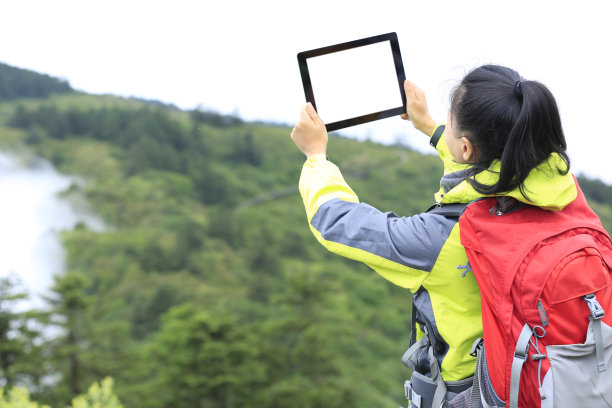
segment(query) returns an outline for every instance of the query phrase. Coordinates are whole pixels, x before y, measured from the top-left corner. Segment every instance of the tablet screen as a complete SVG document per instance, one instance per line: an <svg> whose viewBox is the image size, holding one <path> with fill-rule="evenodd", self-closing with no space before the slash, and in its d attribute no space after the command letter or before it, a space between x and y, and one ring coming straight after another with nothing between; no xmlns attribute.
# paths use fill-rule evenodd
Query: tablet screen
<svg viewBox="0 0 612 408"><path fill-rule="evenodd" d="M326 125L328 131L331 131L400 114L405 112L403 84L405 77L396 33L386 34L304 52L298 54L298 60L307 101L311 102Z"/></svg>

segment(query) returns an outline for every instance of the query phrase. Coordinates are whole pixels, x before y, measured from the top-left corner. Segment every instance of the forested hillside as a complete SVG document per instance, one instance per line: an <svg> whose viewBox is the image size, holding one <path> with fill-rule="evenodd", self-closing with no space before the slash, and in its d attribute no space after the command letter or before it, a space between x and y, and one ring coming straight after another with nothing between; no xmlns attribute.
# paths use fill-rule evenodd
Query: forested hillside
<svg viewBox="0 0 612 408"><path fill-rule="evenodd" d="M124 407L357 407L397 406L403 399L403 381L410 373L398 361L409 342L411 293L387 282L365 266L327 253L311 236L296 185L304 158L291 142L288 127L243 122L240 118L196 110L188 113L172 107L109 96L94 96L74 92L34 95L28 93L0 99L0 140L4 149L34 152L52 161L60 171L84 178L64 193L67 199L81 192L109 227L103 232L92 232L82 225L62 236L67 252L67 271L55 281L47 312L17 313L3 307L0 311L0 324L11 325L11 336L0 330L0 375L8 385L29 385L33 399L59 407L107 376L113 377L115 390ZM407 148L330 137L329 152L361 199L383 210L409 215L429 207L443 168L435 156L419 154ZM584 187L608 229L612 226L611 187L586 179ZM51 324L62 329L51 343L37 344L41 329ZM0 292L4 306L15 296L6 280Z"/></svg>
<svg viewBox="0 0 612 408"><path fill-rule="evenodd" d="M27 97L46 97L55 93L67 93L73 91L69 84L65 81L31 71L17 68L4 64L0 62L0 101L5 100L10 100Z"/></svg>

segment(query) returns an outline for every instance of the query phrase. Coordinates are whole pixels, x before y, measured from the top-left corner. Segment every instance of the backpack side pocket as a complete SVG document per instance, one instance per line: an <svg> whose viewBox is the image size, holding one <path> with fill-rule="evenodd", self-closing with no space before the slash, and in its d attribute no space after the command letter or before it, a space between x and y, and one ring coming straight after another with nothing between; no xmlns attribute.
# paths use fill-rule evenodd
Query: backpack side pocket
<svg viewBox="0 0 612 408"><path fill-rule="evenodd" d="M547 399L542 401L542 406L566 407L587 406L608 407L612 408L612 328L605 323L601 322L604 351L604 359L607 370L599 372L596 359L595 344L592 332L592 323L589 323L585 344L550 345L545 348L551 367L544 378L543 386Z"/></svg>

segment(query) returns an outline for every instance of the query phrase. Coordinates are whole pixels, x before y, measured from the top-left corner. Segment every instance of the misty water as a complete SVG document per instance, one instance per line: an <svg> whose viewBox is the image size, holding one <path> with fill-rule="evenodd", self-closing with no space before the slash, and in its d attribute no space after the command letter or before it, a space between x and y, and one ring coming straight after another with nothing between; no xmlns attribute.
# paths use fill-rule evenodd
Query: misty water
<svg viewBox="0 0 612 408"><path fill-rule="evenodd" d="M48 161L38 158L25 158L4 152L0 152L0 277L11 277L19 280L30 296L30 300L22 307L43 307L44 303L41 296L53 286L53 276L63 273L65 268L65 256L61 241L61 231L71 230L80 223L92 230L99 231L104 230L104 224L100 218L88 210L85 200L80 194L70 193L68 199L64 193L74 184L78 185L84 182L78 178L59 173Z"/></svg>

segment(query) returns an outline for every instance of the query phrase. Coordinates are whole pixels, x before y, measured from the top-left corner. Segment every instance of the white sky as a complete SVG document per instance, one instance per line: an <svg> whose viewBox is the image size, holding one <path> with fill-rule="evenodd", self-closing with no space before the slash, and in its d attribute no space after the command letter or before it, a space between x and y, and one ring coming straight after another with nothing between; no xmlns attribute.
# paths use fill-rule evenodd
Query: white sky
<svg viewBox="0 0 612 408"><path fill-rule="evenodd" d="M236 113L246 120L266 120L293 124L305 100L296 59L297 52L393 31L398 34L406 75L427 92L432 114L441 121L446 118L449 89L470 69L485 62L511 66L528 79L540 80L551 89L559 104L574 170L612 182L612 172L607 169L612 136L609 123L612 89L612 25L609 21L612 5L608 0L565 1L535 0L497 1L418 0L378 1L366 0L258 1L238 0L172 1L2 0L0 31L0 61L67 79L74 88L92 93L106 93L162 100L188 110L200 106L224 113ZM347 129L344 134L386 142L405 140L423 152L428 149L427 140L416 133L409 124L396 117Z"/></svg>

